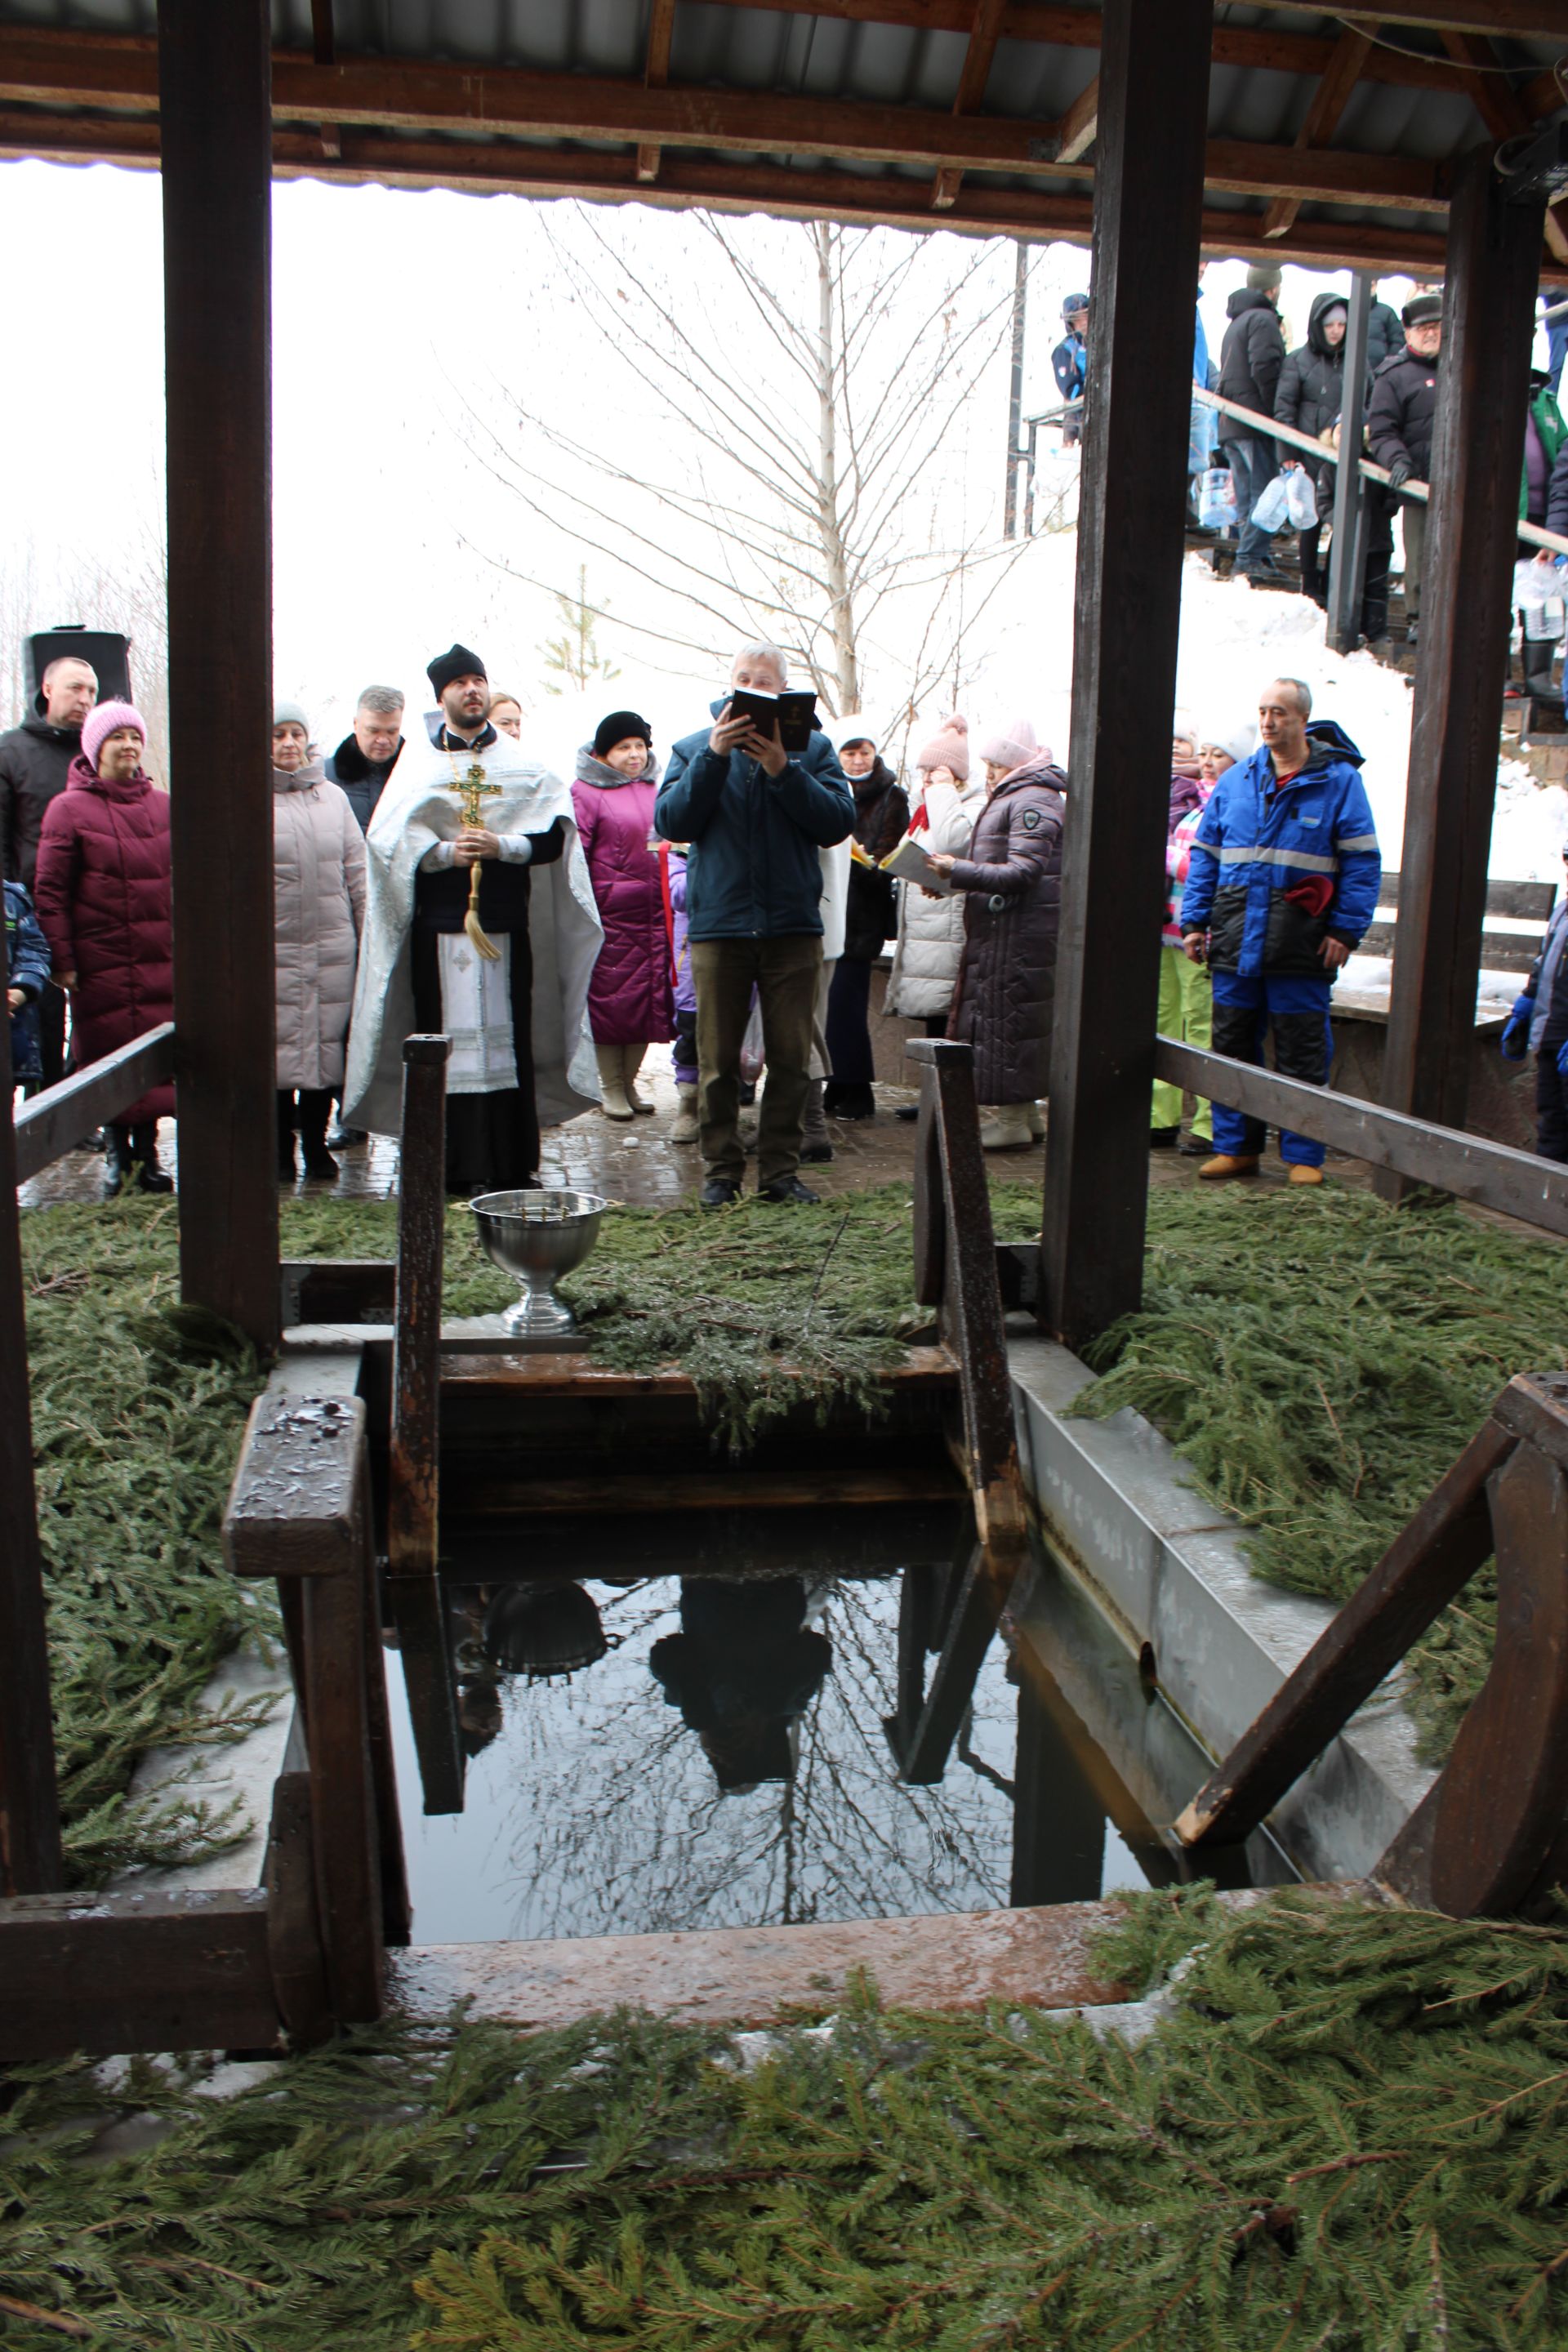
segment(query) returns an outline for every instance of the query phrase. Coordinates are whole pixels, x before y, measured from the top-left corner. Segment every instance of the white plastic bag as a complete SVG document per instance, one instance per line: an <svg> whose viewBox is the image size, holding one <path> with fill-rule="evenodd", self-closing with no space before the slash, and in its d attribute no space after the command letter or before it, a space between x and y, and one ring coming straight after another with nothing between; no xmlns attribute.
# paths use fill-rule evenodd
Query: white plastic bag
<svg viewBox="0 0 1568 2352"><path fill-rule="evenodd" d="M761 1077L764 1065L764 1050L762 1009L760 998L754 997L742 1044L740 1057L741 1075L743 1082L753 1085Z"/></svg>
<svg viewBox="0 0 1568 2352"><path fill-rule="evenodd" d="M1564 575L1558 563L1544 565L1526 557L1515 563L1512 606L1522 617L1524 636L1532 642L1555 641L1564 634Z"/></svg>
<svg viewBox="0 0 1568 2352"><path fill-rule="evenodd" d="M1229 467L1215 467L1203 474L1200 490L1199 513L1201 525L1205 529L1225 530L1234 526L1237 521L1233 477Z"/></svg>
<svg viewBox="0 0 1568 2352"><path fill-rule="evenodd" d="M1298 467L1283 477L1286 488L1289 523L1298 532L1312 529L1318 522L1316 483L1304 467Z"/></svg>
<svg viewBox="0 0 1568 2352"><path fill-rule="evenodd" d="M1206 403L1193 399L1190 409L1188 470L1190 476L1204 473L1211 467L1217 444L1217 415Z"/></svg>
<svg viewBox="0 0 1568 2352"><path fill-rule="evenodd" d="M1255 527L1272 534L1284 528L1289 520L1289 493L1285 478L1278 475L1270 480L1255 503L1250 519Z"/></svg>

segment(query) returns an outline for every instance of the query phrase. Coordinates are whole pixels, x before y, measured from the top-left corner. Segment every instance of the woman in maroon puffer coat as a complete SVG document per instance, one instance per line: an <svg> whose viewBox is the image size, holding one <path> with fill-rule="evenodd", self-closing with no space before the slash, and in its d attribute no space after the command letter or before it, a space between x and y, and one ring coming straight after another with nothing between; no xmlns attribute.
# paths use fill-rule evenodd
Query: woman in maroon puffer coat
<svg viewBox="0 0 1568 2352"><path fill-rule="evenodd" d="M964 892L965 943L947 1034L973 1046L976 1096L982 1108L982 1142L985 1149L1026 1148L1042 1131L1036 1105L1047 1084L1060 904L1061 846L1068 779L1047 749L991 783L966 858L931 855L955 890Z"/></svg>
<svg viewBox="0 0 1568 2352"><path fill-rule="evenodd" d="M654 1103L637 1093L635 1080L649 1043L668 1041L674 1034L671 948L659 858L648 847L658 777L647 722L633 711L612 712L600 723L592 744L580 748L573 793L575 817L605 935L590 983L588 1009L606 1117L622 1119L654 1111Z"/></svg>
<svg viewBox="0 0 1568 2352"><path fill-rule="evenodd" d="M174 1016L169 803L142 769L145 722L130 704L110 702L94 708L82 727L82 749L68 772L67 787L45 811L37 869L37 909L51 950L55 975L70 995L75 1059L79 1066L94 1062ZM175 1111L173 1086L152 1089L110 1125L105 1196L111 1197L132 1175L142 1192L170 1192L174 1185L157 1166L156 1120Z"/></svg>

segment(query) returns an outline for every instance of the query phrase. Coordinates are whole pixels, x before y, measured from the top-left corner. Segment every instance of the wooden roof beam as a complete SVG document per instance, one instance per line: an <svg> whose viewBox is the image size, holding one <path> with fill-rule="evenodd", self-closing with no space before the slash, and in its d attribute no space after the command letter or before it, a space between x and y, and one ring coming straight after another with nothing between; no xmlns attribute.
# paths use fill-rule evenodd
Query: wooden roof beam
<svg viewBox="0 0 1568 2352"><path fill-rule="evenodd" d="M1005 0L975 0L973 21L952 111L956 117L976 113L983 104L1001 30ZM931 199L933 211L952 209L963 176L960 168L939 169L933 182Z"/></svg>
<svg viewBox="0 0 1568 2352"><path fill-rule="evenodd" d="M1568 41L1568 0L1379 0L1375 11L1356 12L1364 18L1406 28L1491 32L1524 37L1533 37ZM1301 0L1256 0L1265 9L1299 9ZM1343 18L1347 13L1337 9L1332 12Z"/></svg>
<svg viewBox="0 0 1568 2352"><path fill-rule="evenodd" d="M1058 146L1057 160L1061 165L1079 162L1094 144L1098 133L1100 101L1100 79L1097 74L1064 113L1057 126Z"/></svg>
<svg viewBox="0 0 1568 2352"><path fill-rule="evenodd" d="M1347 28L1340 35L1329 66L1318 86L1294 144L1300 152L1327 144L1332 139L1373 46L1371 30ZM1272 239L1280 236L1292 226L1300 210L1300 198L1282 195L1272 200L1265 218L1264 236Z"/></svg>
<svg viewBox="0 0 1568 2352"><path fill-rule="evenodd" d="M667 85L673 28L675 0L651 0L644 78L645 88L661 88ZM661 149L657 142L639 142L636 173L639 183L649 184L658 179L660 164Z"/></svg>
<svg viewBox="0 0 1568 2352"><path fill-rule="evenodd" d="M35 55L53 52L60 65L56 93L60 102L95 99L102 104L119 103L102 85L105 58L156 55L153 37L0 25L0 57L19 47ZM1329 69L1337 43L1317 36L1251 26L1215 26L1212 56L1215 64L1319 78ZM815 0L814 14L831 21L878 23L912 30L969 32L974 16L973 0ZM1098 10L1039 5L1039 0L1011 0L1003 11L1001 39L1098 49L1100 24ZM1374 45L1364 65L1363 79L1390 86L1454 90L1456 67L1445 57L1415 56L1405 49ZM1519 92L1533 121L1559 110L1565 100L1550 71L1529 79ZM796 13L799 0L708 0L710 5ZM299 58L298 49L278 50L279 61Z"/></svg>

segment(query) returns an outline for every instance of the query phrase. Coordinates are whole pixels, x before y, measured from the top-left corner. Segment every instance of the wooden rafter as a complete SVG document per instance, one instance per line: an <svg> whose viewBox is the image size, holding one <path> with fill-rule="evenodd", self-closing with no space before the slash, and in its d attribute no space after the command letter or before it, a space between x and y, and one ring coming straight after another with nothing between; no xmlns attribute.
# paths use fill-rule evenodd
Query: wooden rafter
<svg viewBox="0 0 1568 2352"><path fill-rule="evenodd" d="M483 71L405 58L345 61L325 68L290 50L274 54L272 89L275 123L334 123L380 138L428 132L679 147L848 163L950 167L1043 180L1082 177L1082 163L1058 162L1054 124L1009 115L946 112L900 105L777 95L762 110L752 94L508 68ZM1211 189L1253 198L1279 195L1423 213L1439 212L1446 203L1445 168L1422 159L1348 151L1289 149L1252 142L1210 141L1205 175ZM92 37L0 34L0 104L98 105L153 112L157 103L156 58L149 45L100 45ZM431 158L437 179L444 145ZM40 118L39 141L53 134Z"/></svg>
<svg viewBox="0 0 1568 2352"><path fill-rule="evenodd" d="M1099 132L1100 79L1097 74L1064 113L1058 125L1058 163L1065 165L1080 160L1094 143Z"/></svg>
<svg viewBox="0 0 1568 2352"><path fill-rule="evenodd" d="M1374 26L1364 31L1347 27L1337 40L1330 64L1320 81L1295 143L1298 150L1314 149L1328 143L1333 136L1373 47ZM1293 225L1300 207L1300 197L1284 194L1272 200L1265 218L1264 236L1271 239L1283 235Z"/></svg>
<svg viewBox="0 0 1568 2352"><path fill-rule="evenodd" d="M651 0L644 80L646 89L664 88L668 83L674 16L675 0ZM637 175L639 183L649 184L658 177L661 150L657 142L642 142L637 147Z"/></svg>
<svg viewBox="0 0 1568 2352"><path fill-rule="evenodd" d="M1460 79L1484 124L1494 138L1505 140L1528 134L1535 124L1525 102L1510 81L1497 71L1498 59L1492 42L1485 36L1466 32L1444 32L1443 46L1456 64L1466 69ZM1544 230L1547 244L1558 260L1568 260L1568 235L1552 209L1546 210Z"/></svg>
<svg viewBox="0 0 1568 2352"><path fill-rule="evenodd" d="M313 57L318 64L330 65L335 61L335 39L332 0L311 0L311 16Z"/></svg>
<svg viewBox="0 0 1568 2352"><path fill-rule="evenodd" d="M984 100L1005 12L1005 0L975 0L973 17L952 111L956 117L977 113ZM932 184L931 205L934 210L950 210L955 202L963 176L962 168L940 168Z"/></svg>
<svg viewBox="0 0 1568 2352"><path fill-rule="evenodd" d="M676 152L664 159L658 184L644 188L636 181L634 151L618 155L494 142L441 142L350 131L338 158L324 158L319 134L282 126L274 131L274 172L279 178L314 178L346 185L374 184L614 202L636 199L675 210L695 208L921 229L931 226L928 181L903 174L871 175L700 158ZM1377 221L1350 224L1314 218L1298 224L1284 238L1263 243L1259 211L1212 209L1203 216L1203 247L1210 257L1289 258L1309 268L1370 268L1435 279L1442 277L1445 243L1406 214L1390 212ZM17 113L0 108L0 157L158 167L158 124L153 116ZM969 179L942 226L973 235L1089 243L1092 227L1092 200L1087 194L1044 185L1005 187ZM1568 288L1568 269L1545 257L1542 282Z"/></svg>

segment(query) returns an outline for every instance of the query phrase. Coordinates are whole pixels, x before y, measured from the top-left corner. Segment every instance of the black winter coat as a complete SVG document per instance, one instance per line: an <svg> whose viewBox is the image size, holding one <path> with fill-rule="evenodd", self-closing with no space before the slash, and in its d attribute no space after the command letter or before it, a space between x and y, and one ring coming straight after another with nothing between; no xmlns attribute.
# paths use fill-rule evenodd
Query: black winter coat
<svg viewBox="0 0 1568 2352"><path fill-rule="evenodd" d="M1217 390L1221 396L1268 415L1274 415L1275 395L1287 354L1277 310L1263 292L1243 288L1232 293L1227 303L1228 326L1223 342ZM1220 411L1217 432L1222 442L1251 440L1266 443L1266 436Z"/></svg>
<svg viewBox="0 0 1568 2352"><path fill-rule="evenodd" d="M1375 300L1370 305L1368 320L1367 362L1369 374L1373 373L1386 360L1398 354L1405 347L1404 327L1399 315L1388 303Z"/></svg>
<svg viewBox="0 0 1568 2352"><path fill-rule="evenodd" d="M899 928L894 877L852 860L849 867L844 959L852 961L873 962ZM907 796L879 756L868 778L848 779L856 805L854 840L877 865L895 848L908 828L910 811Z"/></svg>
<svg viewBox="0 0 1568 2352"><path fill-rule="evenodd" d="M1390 468L1401 457L1408 459L1415 478L1426 484L1430 481L1438 360L1421 361L1404 350L1379 368L1374 375L1366 420L1367 437L1372 457L1380 465Z"/></svg>
<svg viewBox="0 0 1568 2352"><path fill-rule="evenodd" d="M34 888L38 845L46 808L64 790L71 762L81 751L80 730L58 728L43 718L30 714L20 726L0 736L0 860L5 879L21 882L30 893Z"/></svg>
<svg viewBox="0 0 1568 2352"><path fill-rule="evenodd" d="M951 879L965 895L965 942L947 1035L973 1045L977 1099L986 1105L1037 1100L1047 1086L1059 916L1065 772L1043 759L1010 773L992 793L976 823L969 856L955 863Z"/></svg>
<svg viewBox="0 0 1568 2352"><path fill-rule="evenodd" d="M1345 309L1344 297L1329 291L1315 298L1311 306L1307 342L1288 355L1281 371L1274 404L1274 415L1280 422L1315 438L1338 419L1342 403L1344 373L1344 343L1331 350L1321 323L1327 311L1335 305ZM1316 480L1323 469L1323 461L1312 459L1290 443L1279 444L1280 463L1300 462Z"/></svg>
<svg viewBox="0 0 1568 2352"><path fill-rule="evenodd" d="M324 762L325 779L339 785L347 798L362 831L365 832L404 744L401 737L393 759L384 763L371 761L362 751L353 731Z"/></svg>

